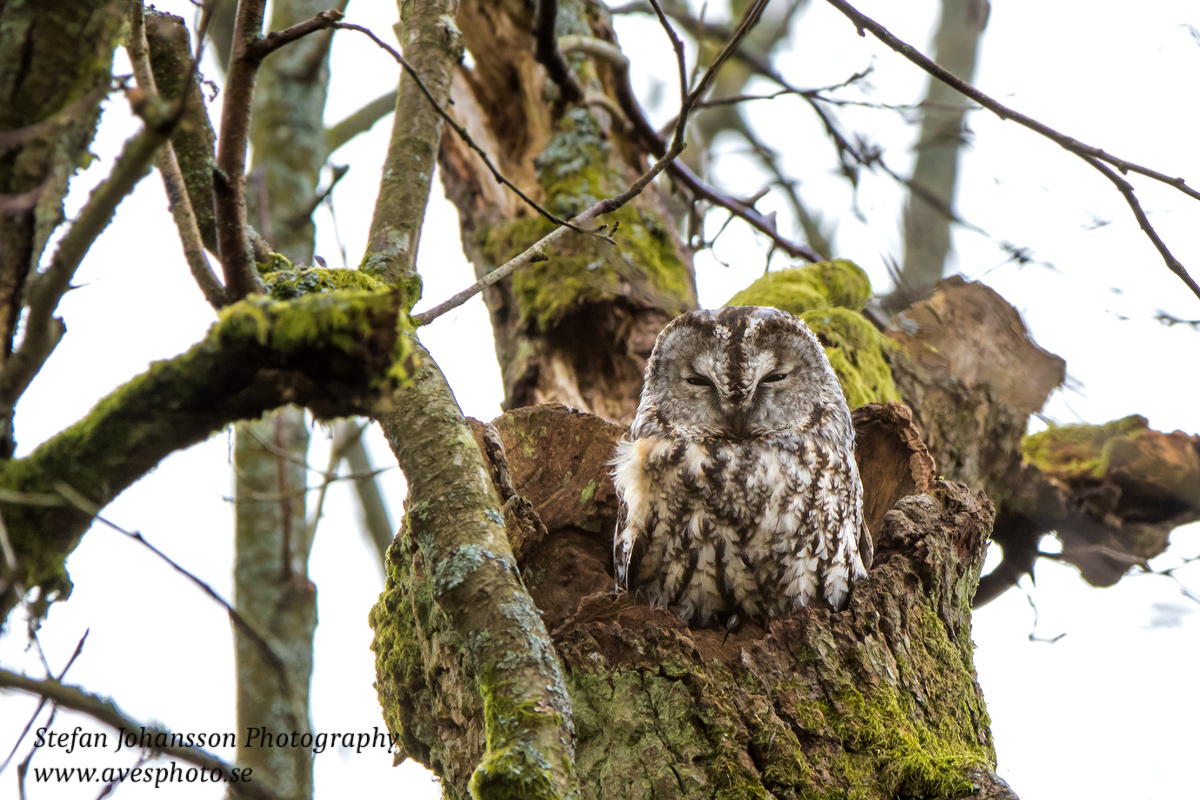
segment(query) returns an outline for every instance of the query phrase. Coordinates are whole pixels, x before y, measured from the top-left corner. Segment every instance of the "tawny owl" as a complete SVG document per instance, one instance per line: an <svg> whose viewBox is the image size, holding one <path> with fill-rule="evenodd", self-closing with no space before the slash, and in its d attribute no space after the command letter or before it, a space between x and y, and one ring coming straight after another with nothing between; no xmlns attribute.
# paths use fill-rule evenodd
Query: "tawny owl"
<svg viewBox="0 0 1200 800"><path fill-rule="evenodd" d="M672 321L658 337L646 371L644 390L629 438L618 445L613 474L621 505L614 547L618 588L644 589L652 605L668 607L686 621L701 626L715 620L734 628L742 618L767 619L822 600L837 610L846 606L850 584L864 577L872 559L872 544L863 519L861 482L854 456L854 432L847 403L825 352L805 323L789 313L766 307L733 307L685 314Z"/></svg>

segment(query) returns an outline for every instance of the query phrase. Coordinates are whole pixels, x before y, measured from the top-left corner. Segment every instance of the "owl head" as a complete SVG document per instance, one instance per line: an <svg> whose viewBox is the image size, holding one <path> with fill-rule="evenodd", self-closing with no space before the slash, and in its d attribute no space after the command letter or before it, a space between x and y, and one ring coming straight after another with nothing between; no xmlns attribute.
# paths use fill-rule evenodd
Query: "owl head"
<svg viewBox="0 0 1200 800"><path fill-rule="evenodd" d="M810 429L822 423L821 415L843 414L847 419L835 421L849 426L849 416L840 385L819 342L801 319L775 308L747 306L695 311L677 317L660 333L648 363L640 405L631 431L635 438L666 431L684 435L711 436L741 440L790 431Z"/></svg>

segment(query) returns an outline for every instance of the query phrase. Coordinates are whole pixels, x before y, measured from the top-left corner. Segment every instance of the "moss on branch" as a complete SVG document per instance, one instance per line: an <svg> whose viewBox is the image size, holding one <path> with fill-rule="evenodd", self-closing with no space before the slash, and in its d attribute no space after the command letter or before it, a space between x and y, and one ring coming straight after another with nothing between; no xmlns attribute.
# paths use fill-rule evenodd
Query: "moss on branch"
<svg viewBox="0 0 1200 800"><path fill-rule="evenodd" d="M456 792L464 793L468 784L474 798L554 798L570 796L573 784L574 727L561 667L541 617L520 578L505 530L505 519L479 448L440 370L425 354L411 384L397 390L393 404L407 412L376 415L409 482L408 513L401 533L388 552L386 589L369 617L376 634L377 688L387 721L408 751L436 761L449 756L436 743L436 724L427 730L408 726L405 710L415 687L432 678L422 652L430 643L462 668L450 677L456 682L441 701L448 715L462 717L449 709L460 702L473 703L475 736L452 756L467 766ZM422 588L416 593L407 592L413 569L422 576Z"/></svg>
<svg viewBox="0 0 1200 800"><path fill-rule="evenodd" d="M83 419L48 440L26 457L8 462L0 473L0 487L25 493L52 494L63 483L101 507L173 452L196 444L234 420L258 417L265 411L290 403L305 404L321 417L359 413L407 378L412 366L407 317L401 311L401 293L344 292L312 295L287 303L256 296L226 308L203 340L178 357L158 362L100 401ZM70 591L64 562L90 524L89 516L72 506L5 505L3 513L20 565L15 581L28 589L40 585L44 591ZM10 584L0 607L5 616L17 598Z"/></svg>

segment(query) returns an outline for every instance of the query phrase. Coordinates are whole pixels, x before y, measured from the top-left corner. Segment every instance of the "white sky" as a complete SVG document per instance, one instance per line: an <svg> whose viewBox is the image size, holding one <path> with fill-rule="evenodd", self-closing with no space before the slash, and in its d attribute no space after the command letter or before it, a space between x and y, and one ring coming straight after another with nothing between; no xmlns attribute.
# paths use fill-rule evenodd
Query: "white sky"
<svg viewBox="0 0 1200 800"><path fill-rule="evenodd" d="M1107 590L1088 588L1071 568L1043 562L1026 589L1038 608L1037 637L1065 636L1053 644L1029 640L1035 613L1022 590L1012 590L975 615L976 664L993 721L1000 771L1022 798L1193 798L1200 696L1193 689L1200 615L1169 578L1134 576ZM957 270L992 285L1021 310L1039 343L1066 358L1073 389L1056 393L1045 411L1054 420L1099 422L1140 412L1158 429L1200 431L1194 380L1197 332L1152 321L1157 310L1200 319L1200 304L1166 269L1114 189L1072 155L1016 126L976 112L973 147L964 158L957 209L963 217L1057 267L1007 265L995 245L975 234L956 232ZM1200 25L1200 12L1191 0L1152 0L1131 11L1127 3L1013 0L994 4L975 84L1003 102L1115 154L1200 183L1200 154L1193 145L1200 115L1190 97L1200 75L1200 45L1186 25ZM234 730L232 642L223 611L142 548L97 527L68 561L76 593L53 610L40 636L51 665L59 670L87 629L89 640L67 681L114 698L131 717L185 732ZM113 225L92 250L61 310L70 332L18 408L17 433L22 453L86 413L97 399L156 359L173 357L201 337L214 317L188 276L157 174L149 177L121 207ZM313 691L313 731L360 732L382 724L372 684L374 671L366 616L382 585L344 485L331 492L311 563L320 603ZM232 522L229 437L221 435L170 458L106 509L105 516L142 534L230 599ZM885 287L884 255L899 255L901 194L889 179L867 177L858 198L866 223L852 216L847 188L832 173L832 152L800 103L785 98L751 107L752 119L767 140L788 151L808 203L839 224L837 247ZM871 99L898 104L920 99L925 76L815 0L778 65L798 86L825 86L874 62ZM477 299L433 324L424 335L468 415L495 417L502 393L483 304ZM317 797L401 792L404 797L437 797L437 785L413 763L392 771L388 755L337 751L316 757ZM333 158L353 167L334 193L340 237L354 266L362 253L389 126L384 122ZM332 48L335 80L326 119L333 122L395 85L393 63L359 38L339 33ZM431 201L419 259L429 306L472 281L459 247L455 211L440 196ZM716 245L726 269L707 256L696 260L702 304L718 305L763 271L767 245L736 223ZM1173 192L1134 179L1144 207L1176 255L1200 277L1200 207ZM661 31L641 19L618 26L643 95L675 71ZM885 146L889 163L903 174L913 133L893 111L845 111L845 124ZM936 11L934 0L897 4L871 0L858 6L902 38L925 49ZM94 150L101 161L78 180L67 210L73 214L134 126L122 99L112 99ZM126 753L41 750L33 766L131 766ZM5 756L35 704L22 696L0 692L0 760ZM15 630L0 641L0 665L41 674L16 619ZM715 177L749 194L759 187L756 169L732 152ZM348 17L386 35L394 18L393 4L356 2ZM29 798L92 798L100 787L29 781ZM1160 567L1200 553L1199 526L1177 531ZM334 267L342 263L329 215L320 211L317 251ZM394 469L383 480L394 517L400 509L404 483ZM170 797L217 798L219 787L175 784ZM323 466L328 442L317 428L311 462ZM64 711L56 727L102 729ZM0 797L15 796L15 768L0 776ZM115 797L150 797L153 787L124 785ZM1200 567L1177 573L1189 587L1200 592ZM391 463L379 436L370 440L377 464ZM186 0L159 4L190 19ZM668 84L657 89L669 104L675 90Z"/></svg>

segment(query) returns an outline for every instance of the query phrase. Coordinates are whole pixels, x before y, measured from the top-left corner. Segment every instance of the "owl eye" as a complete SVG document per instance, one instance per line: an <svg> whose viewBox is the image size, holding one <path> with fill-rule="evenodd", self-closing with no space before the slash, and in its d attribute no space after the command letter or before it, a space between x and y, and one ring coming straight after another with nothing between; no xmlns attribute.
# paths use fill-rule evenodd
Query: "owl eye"
<svg viewBox="0 0 1200 800"><path fill-rule="evenodd" d="M787 377L788 373L772 373L761 379L760 383L772 383L782 381Z"/></svg>
<svg viewBox="0 0 1200 800"><path fill-rule="evenodd" d="M713 385L712 381L706 378L699 376L693 376L685 379L688 384L695 386L699 386L712 387Z"/></svg>

